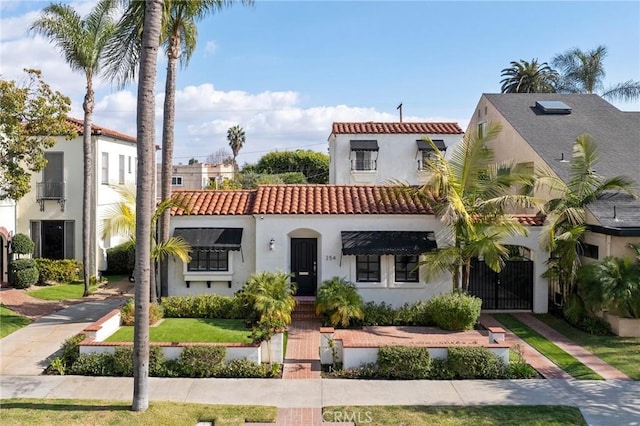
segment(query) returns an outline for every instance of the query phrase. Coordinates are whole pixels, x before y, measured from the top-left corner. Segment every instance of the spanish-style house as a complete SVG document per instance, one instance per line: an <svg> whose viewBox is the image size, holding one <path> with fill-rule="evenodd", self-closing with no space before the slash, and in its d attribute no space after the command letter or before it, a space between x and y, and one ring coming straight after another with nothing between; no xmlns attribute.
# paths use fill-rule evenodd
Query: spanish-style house
<svg viewBox="0 0 640 426"><path fill-rule="evenodd" d="M482 130L490 123L501 123L503 128L497 138L489 143L494 149L496 161L512 159L536 168L544 167L562 179L567 180L573 145L577 137L585 133L591 135L597 143L599 160L594 171L605 177L625 175L640 183L640 112L626 112L618 109L597 95L581 94L482 94L468 128ZM605 198L595 201L588 206L587 228L582 260L586 262L608 256L620 257L633 254L627 243L640 242L640 200L624 194L613 194ZM541 191L535 195L542 198L549 197L549 193Z"/></svg>
<svg viewBox="0 0 640 426"><path fill-rule="evenodd" d="M171 169L172 174L171 179L171 190L200 190L209 187L215 189L226 179L232 179L234 174L234 166L230 163L213 164L197 163L173 165ZM157 190L156 194L160 195L161 175L161 164L157 164L156 168L157 176L156 182Z"/></svg>
<svg viewBox="0 0 640 426"><path fill-rule="evenodd" d="M57 136L55 145L44 152L47 164L43 171L32 175L30 192L17 202L17 232L29 235L35 243L34 257L43 257L53 259L75 259L82 262L82 200L84 176L83 171L83 151L82 147L83 121L70 118L68 120L75 126L78 136L70 141ZM99 270L106 270L106 249L121 242L117 239L113 241L101 241L102 224L109 207L121 199L112 186L131 184L135 184L136 178L137 151L135 138L97 125L92 125L93 163L94 184L92 189L94 204L91 209L92 214L91 236L96 245L90 248L92 263L89 267L91 274L97 275Z"/></svg>
<svg viewBox="0 0 640 426"><path fill-rule="evenodd" d="M193 246L191 263L184 263L176 259L169 261L169 296L213 293L230 295L239 290L253 272L280 270L291 274L300 295L314 296L320 283L335 276L343 277L355 284L366 301L385 302L395 306L427 299L452 290L452 279L447 273L427 282L424 267L414 270L421 254L447 242L438 240L442 224L423 199L397 191L393 186L381 185L263 185L254 190L177 191L172 195L182 208L172 208L171 235L184 237ZM523 288L520 296L527 299L520 308L543 313L547 308L547 282L540 277L547 256L536 248L540 221L535 216L520 216L520 220L530 231L527 236L513 238L509 243L524 248L533 267L529 281L516 281L516 294Z"/></svg>
<svg viewBox="0 0 640 426"><path fill-rule="evenodd" d="M424 161L432 152L432 146L424 141L424 137L428 136L439 150L444 151L461 141L463 132L457 123L449 122L334 122L328 140L330 161L329 184L387 184L393 181L399 181L414 185L425 183L427 174L423 167Z"/></svg>

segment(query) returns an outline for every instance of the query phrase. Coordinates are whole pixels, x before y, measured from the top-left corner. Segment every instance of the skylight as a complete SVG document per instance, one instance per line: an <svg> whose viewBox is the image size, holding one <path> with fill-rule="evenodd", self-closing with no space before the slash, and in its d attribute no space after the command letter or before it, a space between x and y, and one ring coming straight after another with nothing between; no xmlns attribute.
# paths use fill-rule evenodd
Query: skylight
<svg viewBox="0 0 640 426"><path fill-rule="evenodd" d="M540 111L545 114L570 114L572 110L568 105L563 102L559 101L536 101L536 108Z"/></svg>

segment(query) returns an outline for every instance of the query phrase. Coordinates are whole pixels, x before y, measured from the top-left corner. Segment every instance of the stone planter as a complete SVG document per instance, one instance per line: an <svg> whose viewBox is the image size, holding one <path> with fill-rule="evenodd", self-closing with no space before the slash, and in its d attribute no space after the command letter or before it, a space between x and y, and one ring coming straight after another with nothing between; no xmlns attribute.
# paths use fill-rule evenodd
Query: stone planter
<svg viewBox="0 0 640 426"><path fill-rule="evenodd" d="M610 325L614 334L615 334L621 337L640 337L640 319L623 318L613 314L606 312L604 314L604 318Z"/></svg>

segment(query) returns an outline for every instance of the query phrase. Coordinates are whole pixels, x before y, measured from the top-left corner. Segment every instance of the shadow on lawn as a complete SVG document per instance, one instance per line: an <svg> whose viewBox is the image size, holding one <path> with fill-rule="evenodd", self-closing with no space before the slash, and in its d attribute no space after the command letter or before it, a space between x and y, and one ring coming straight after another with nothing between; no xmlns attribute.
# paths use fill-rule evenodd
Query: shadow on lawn
<svg viewBox="0 0 640 426"><path fill-rule="evenodd" d="M1 404L3 409L16 409L39 410L64 411L85 411L89 412L106 411L131 411L131 405L125 403L117 405L95 405L89 404L85 405L75 404L67 404L60 402L43 403L25 402L9 402Z"/></svg>

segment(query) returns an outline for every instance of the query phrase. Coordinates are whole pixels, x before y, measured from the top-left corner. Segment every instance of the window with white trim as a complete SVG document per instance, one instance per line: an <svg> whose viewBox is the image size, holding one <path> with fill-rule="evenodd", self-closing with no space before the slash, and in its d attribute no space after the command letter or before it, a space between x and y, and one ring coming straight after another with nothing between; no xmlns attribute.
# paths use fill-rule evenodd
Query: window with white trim
<svg viewBox="0 0 640 426"><path fill-rule="evenodd" d="M379 255L356 255L356 282L381 282L381 264Z"/></svg>
<svg viewBox="0 0 640 426"><path fill-rule="evenodd" d="M179 176L173 176L172 179L172 186L182 186L183 184L183 177Z"/></svg>
<svg viewBox="0 0 640 426"><path fill-rule="evenodd" d="M207 248L197 248L191 251L191 260L187 267L187 271L229 271L229 250L219 250Z"/></svg>
<svg viewBox="0 0 640 426"><path fill-rule="evenodd" d="M419 282L418 261L418 255L395 255L394 258L395 282Z"/></svg>
<svg viewBox="0 0 640 426"><path fill-rule="evenodd" d="M109 156L108 152L102 152L101 171L101 184L106 185L110 184L109 183Z"/></svg>
<svg viewBox="0 0 640 426"><path fill-rule="evenodd" d="M125 183L125 156L123 155L119 155L119 170L118 181L121 186Z"/></svg>

